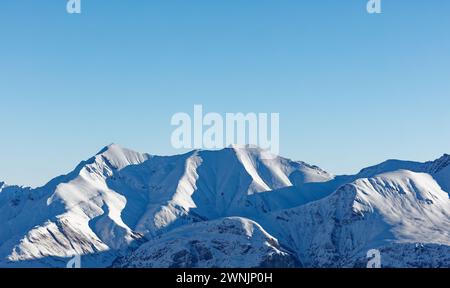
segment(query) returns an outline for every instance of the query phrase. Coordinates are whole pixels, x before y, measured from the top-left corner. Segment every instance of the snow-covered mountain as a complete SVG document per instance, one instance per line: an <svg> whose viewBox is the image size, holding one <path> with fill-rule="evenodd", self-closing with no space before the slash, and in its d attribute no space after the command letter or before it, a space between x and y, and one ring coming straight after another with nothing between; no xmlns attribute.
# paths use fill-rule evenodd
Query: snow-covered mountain
<svg viewBox="0 0 450 288"><path fill-rule="evenodd" d="M366 253L373 248L382 251L384 257L393 257L401 255L404 262L399 266L409 267L414 261L419 267L432 265L431 263L438 262L445 266L450 266L450 201L448 196L430 175L403 170L380 174L373 178L362 178L340 187L335 193L321 200L291 209L274 213L269 218L270 227L278 227L276 234L282 243L294 250L305 266L320 267L365 266L367 262ZM414 254L405 254L404 248L412 245L439 246L444 253L436 257L427 256L424 250L421 260ZM385 260L382 264L386 267L395 267L399 264Z"/></svg>
<svg viewBox="0 0 450 288"><path fill-rule="evenodd" d="M236 217L231 217L210 221L206 221L183 226L160 236L144 244L131 254L119 259L114 263L113 267L129 267L178 268L214 267L224 267L229 268L238 267L242 268L253 267L297 267L299 264L293 254L283 249L275 238L270 235L257 223L248 219Z"/></svg>
<svg viewBox="0 0 450 288"><path fill-rule="evenodd" d="M354 176L334 176L315 166L279 157L268 157L262 149L247 147L233 147L217 151L195 151L182 155L163 157L139 153L111 144L87 161L83 161L69 174L55 178L43 187L33 189L7 185L0 181L0 267L65 267L68 258L82 254L83 265L89 267L280 267L306 266L319 267L365 266L367 250L376 248L382 252L385 266L402 267L434 266L449 267L450 228L450 156L446 155L435 161L423 163L392 160L366 169Z"/></svg>

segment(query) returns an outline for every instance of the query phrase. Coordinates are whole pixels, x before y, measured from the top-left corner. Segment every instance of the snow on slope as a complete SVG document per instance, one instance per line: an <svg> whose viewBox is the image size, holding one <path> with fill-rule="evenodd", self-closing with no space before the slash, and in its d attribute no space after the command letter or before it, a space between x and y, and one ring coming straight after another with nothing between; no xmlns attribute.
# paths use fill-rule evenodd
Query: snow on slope
<svg viewBox="0 0 450 288"><path fill-rule="evenodd" d="M395 160L389 160L380 164L364 169L359 173L355 175L355 179L362 178L367 178L372 177L379 174L387 172L391 172L399 170L410 170L408 171L427 173L431 175L437 181L444 191L450 193L450 155L444 154L443 156L436 160L423 163L418 162Z"/></svg>
<svg viewBox="0 0 450 288"><path fill-rule="evenodd" d="M144 244L138 249L129 255L116 261L113 267L128 267L178 268L237 267L247 268L256 267L294 267L298 265L295 258L288 252L281 248L277 240L270 235L258 224L248 219L235 217L198 223L176 229Z"/></svg>
<svg viewBox="0 0 450 288"><path fill-rule="evenodd" d="M382 265L398 267L398 263L388 261L390 255L394 258L401 254L402 248L421 243L443 245L443 250L450 251L450 201L447 193L443 191L433 178L427 174L401 170L394 172L380 174L373 178L363 178L343 186L330 196L315 202L289 210L273 213L272 219L266 222L269 227L279 227L274 235L278 236L279 240L296 252L299 259L302 264L309 267L328 267L357 266L367 251L375 248L383 250L387 257ZM450 267L449 257L442 255L446 260L440 263L446 267ZM413 256L404 255L405 261L414 260ZM421 265L426 265L427 255L424 261ZM429 255L428 260L433 256Z"/></svg>
<svg viewBox="0 0 450 288"><path fill-rule="evenodd" d="M23 261L53 257L70 257L75 254L101 254L113 250L121 253L145 237L150 238L170 230L187 224L229 216L252 214L256 215L266 209L259 206L254 195L280 188L292 188L291 175L295 183L332 180L330 175L316 167L279 158L265 161L262 149L236 147L219 151L194 151L188 154L169 157L154 157L129 150L112 144L90 159L81 163L72 173L55 178L43 187L36 189L24 189L17 187L8 187L8 193L2 193L0 200L2 230L0 236L0 257L9 261Z"/></svg>
<svg viewBox="0 0 450 288"><path fill-rule="evenodd" d="M149 156L121 148L116 145L110 145L94 157L82 163L70 174L56 178L45 186L34 190L15 187L8 187L7 191L3 191L0 200L0 222L2 226L0 237L0 257L9 261L19 261L44 258L48 256L67 257L77 254L83 255L102 252L111 249L119 249L126 248L135 239L139 237L126 226L120 218L120 214L126 202L126 198L108 188L105 180L117 170L130 165L138 164L146 160Z"/></svg>
<svg viewBox="0 0 450 288"><path fill-rule="evenodd" d="M0 266L64 266L67 258L76 254L84 255L85 265L102 267L110 265L116 257L130 255L130 266L143 262L139 255L150 255L162 263L145 263L152 266L171 266L174 258L157 257L156 247L163 245L170 255L177 255L181 246L186 245L191 248L191 254L185 254L185 260L199 256L195 243L205 246L212 245L212 240L201 229L209 229L215 239L226 242L225 247L246 243L244 237L237 237L237 242L230 242L229 232L221 233L226 222L246 235L244 227L252 226L260 237L250 236L252 262L243 262L235 253L228 261L216 250L212 261L196 261L197 266L216 264L243 266L262 264L267 255L276 255L274 263L290 265L292 255L280 247L289 247L304 266L357 266L364 262L366 249L377 247L388 252L389 264L398 267L402 250L412 251L417 242L426 247L405 260L404 265L450 265L444 256L432 261L429 255L444 253L449 246L449 217L450 155L445 155L437 160L424 163L391 160L363 170L356 176L334 176L314 166L280 157L268 158L262 149L247 147L234 147L216 151L193 151L186 154L167 157L152 156L131 151L112 144L90 159L81 163L69 174L55 178L45 186L35 189L0 184ZM272 237L264 229L279 239L281 243L260 251ZM157 244L154 239L170 242ZM181 241L168 241L179 236ZM150 244L141 246L148 239ZM276 249L283 252L273 254Z"/></svg>
<svg viewBox="0 0 450 288"><path fill-rule="evenodd" d="M220 218L230 216L254 216L271 210L266 200L267 194L276 193L280 189L293 189L292 178L297 186L306 182L331 180L332 176L317 168L278 157L272 160L265 160L262 149L250 148L243 149L235 147L218 151L194 151L184 155L169 157L153 157L141 165L133 165L118 172L108 183L109 187L114 190L126 194L129 201L123 212L124 221L138 232L148 236L154 236L182 225L195 222ZM291 190L296 194L290 195L290 199L301 198L303 193ZM286 208L291 206L279 196L281 202L278 206ZM277 199L276 195L270 201L272 206L277 206ZM129 214L134 210L134 218Z"/></svg>

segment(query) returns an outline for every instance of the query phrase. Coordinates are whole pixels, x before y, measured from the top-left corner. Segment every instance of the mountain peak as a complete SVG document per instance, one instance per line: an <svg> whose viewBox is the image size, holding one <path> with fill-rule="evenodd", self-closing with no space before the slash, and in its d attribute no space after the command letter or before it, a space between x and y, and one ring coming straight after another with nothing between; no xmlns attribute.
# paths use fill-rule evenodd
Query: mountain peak
<svg viewBox="0 0 450 288"><path fill-rule="evenodd" d="M251 149L258 150L264 150L260 147L255 145L247 144L232 144L228 146L228 148L233 149L238 149L253 150Z"/></svg>
<svg viewBox="0 0 450 288"><path fill-rule="evenodd" d="M446 154L443 155L443 156L434 161L430 162L429 163L429 168L428 170L432 173L437 173L447 167L450 166L450 155Z"/></svg>
<svg viewBox="0 0 450 288"><path fill-rule="evenodd" d="M113 166L118 169L121 169L129 165L139 164L142 163L150 158L150 155L141 153L125 148L124 148L117 144L112 143L105 147L96 154L96 157L100 157L109 162Z"/></svg>
<svg viewBox="0 0 450 288"><path fill-rule="evenodd" d="M250 263L246 259L261 259L253 265L265 265L276 262L280 267L289 265L289 255L301 255L301 265L305 267L333 267L339 265L358 267L359 260L358 251L366 264L365 247L381 248L385 259L404 259L403 247L407 243L443 244L444 250L427 254L413 255L404 262L394 265L387 262L386 267L410 265L421 267L436 265L450 266L450 238L448 233L450 204L446 190L450 192L450 156L446 154L437 160L424 163L392 160L367 169L362 174L336 177L325 172L318 167L280 157L268 160L264 157L268 151L257 147L234 145L222 150L197 151L169 157L154 157L127 149L112 142L92 158L80 163L74 171L54 179L41 188L33 189L9 186L0 181L0 267L15 265L24 266L39 262L54 268L66 264L59 259L73 257L73 253L81 253L89 257L89 266L108 267L119 257L125 256L125 265L139 259L136 265L190 265L239 267ZM436 255L440 257L434 262L427 261ZM71 245L71 251L67 250L67 243Z"/></svg>
<svg viewBox="0 0 450 288"><path fill-rule="evenodd" d="M112 143L102 148L96 155L100 155L108 152L109 151L115 151L121 150L125 149L123 148L119 145L115 143Z"/></svg>
<svg viewBox="0 0 450 288"><path fill-rule="evenodd" d="M268 149L266 149L262 148L256 145L248 145L250 144L242 145L238 145L234 144L229 146L229 147L224 150L229 149L230 149L239 156L248 155L252 155L262 159L271 160L278 159L282 158Z"/></svg>
<svg viewBox="0 0 450 288"><path fill-rule="evenodd" d="M449 161L450 159L450 155L445 153L446 154L442 154L444 155L440 157L437 161Z"/></svg>

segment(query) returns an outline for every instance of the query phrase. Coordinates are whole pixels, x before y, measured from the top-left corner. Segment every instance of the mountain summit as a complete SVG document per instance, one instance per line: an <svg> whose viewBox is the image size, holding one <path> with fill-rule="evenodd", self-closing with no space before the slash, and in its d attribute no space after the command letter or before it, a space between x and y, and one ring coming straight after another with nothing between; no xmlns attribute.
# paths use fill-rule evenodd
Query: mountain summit
<svg viewBox="0 0 450 288"><path fill-rule="evenodd" d="M365 253L370 249L378 249L384 253L385 267L450 267L450 249L449 154L435 161L423 163L393 160L362 170L359 174L350 176L337 176L330 174L316 166L279 157L266 158L264 150L252 147L232 147L217 151L197 150L181 155L163 157L140 153L111 144L89 159L80 163L72 172L54 179L43 187L32 189L0 184L0 267L62 267L73 255L82 255L84 267L253 267L364 267ZM419 242L422 247L418 253L414 248Z"/></svg>

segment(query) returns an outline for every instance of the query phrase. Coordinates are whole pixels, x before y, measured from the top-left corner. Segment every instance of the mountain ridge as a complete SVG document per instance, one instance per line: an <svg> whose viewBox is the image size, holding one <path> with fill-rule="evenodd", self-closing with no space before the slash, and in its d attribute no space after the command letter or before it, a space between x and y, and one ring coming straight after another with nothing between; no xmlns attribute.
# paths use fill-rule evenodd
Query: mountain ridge
<svg viewBox="0 0 450 288"><path fill-rule="evenodd" d="M446 154L435 161L419 162L392 160L363 169L357 175L335 176L313 165L280 157L265 157L263 149L252 147L232 147L216 151L196 150L184 154L171 156L155 156L130 150L111 143L89 159L81 162L72 172L55 178L37 189L0 184L0 266L25 265L59 266L64 259L78 254L89 260L87 266L103 267L117 263L116 259L133 259L136 263L120 262L122 266L135 266L142 261L134 253L159 259L145 243L153 239L175 235L184 229L196 230L199 225L212 225L216 239L209 241L203 239L187 238L185 244L202 242L202 251L215 258L205 262L185 262L203 265L225 261L220 251L207 246L218 241L228 245L249 245L255 249L253 265L298 265L316 267L334 266L330 259L341 257L340 265L352 265L362 259L349 257L354 249L379 244L372 238L362 236L370 233L353 228L378 217L373 227L383 227L389 231L376 237L395 237L394 245L400 245L402 239L412 242L422 240L430 244L450 245L449 236L444 227L449 223L448 189L450 185L450 156ZM225 241L227 231L222 232L225 221L231 221L234 227L254 223L269 235L267 239L275 239L285 254L263 249L265 240L258 237L246 244L246 238L236 238L236 242ZM414 230L416 235L434 235L430 238L402 238L402 227L391 221L398 210L405 217L416 219L407 224L421 223L421 228ZM329 243L318 236L315 231L321 231L322 224L333 229L324 231L325 239L335 233L355 237L366 244L357 246L340 245L337 238ZM199 255L194 244L189 251L177 248L173 242L174 264L183 265L176 256L184 253L184 259L194 259ZM339 208L347 201L376 209L367 211L368 220L358 218L354 205ZM311 220L308 215L320 214L328 210L330 219ZM293 228L299 231L310 231L300 237ZM167 266L171 266L168 255L164 260ZM323 251L320 256L307 251ZM298 245L306 241L310 246ZM270 262L270 255L278 255ZM430 249L430 253L443 250Z"/></svg>

